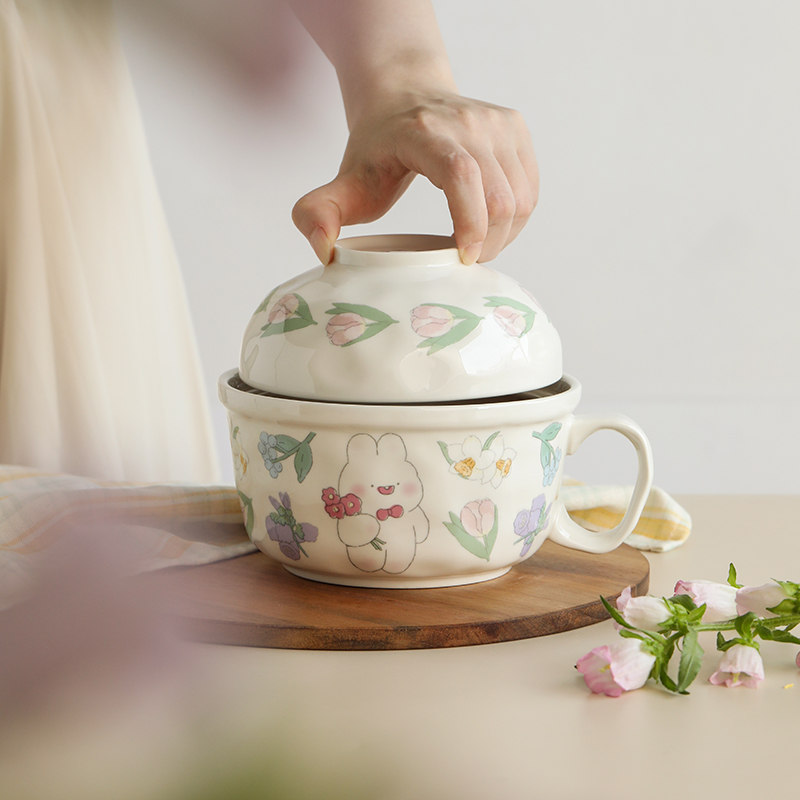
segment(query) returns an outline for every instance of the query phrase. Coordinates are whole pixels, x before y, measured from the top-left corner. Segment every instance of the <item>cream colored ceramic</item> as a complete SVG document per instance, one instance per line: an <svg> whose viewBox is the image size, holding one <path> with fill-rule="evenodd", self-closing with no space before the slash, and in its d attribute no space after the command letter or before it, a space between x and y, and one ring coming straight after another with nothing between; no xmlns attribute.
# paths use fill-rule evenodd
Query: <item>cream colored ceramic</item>
<svg viewBox="0 0 800 800"><path fill-rule="evenodd" d="M560 336L535 298L512 279L482 264L462 265L451 237L398 235L361 237L339 241L332 265L311 270L275 288L258 308L245 331L239 373L248 385L276 394L299 398L366 403L429 402L501 396L548 386L563 375Z"/></svg>
<svg viewBox="0 0 800 800"><path fill-rule="evenodd" d="M594 418L573 415L582 391L576 380L565 375L550 394L493 402L429 405L362 405L285 399L253 392L233 370L219 378L219 396L228 411L236 480L248 534L261 550L299 576L325 582L366 587L415 588L464 584L496 578L532 555L547 537L565 546L604 553L617 547L633 530L649 493L652 471L650 448L643 433L633 422L622 416ZM573 453L586 437L603 427L619 431L633 443L638 456L638 474L630 505L620 525L606 532L590 533L570 519L558 497L566 455Z"/></svg>

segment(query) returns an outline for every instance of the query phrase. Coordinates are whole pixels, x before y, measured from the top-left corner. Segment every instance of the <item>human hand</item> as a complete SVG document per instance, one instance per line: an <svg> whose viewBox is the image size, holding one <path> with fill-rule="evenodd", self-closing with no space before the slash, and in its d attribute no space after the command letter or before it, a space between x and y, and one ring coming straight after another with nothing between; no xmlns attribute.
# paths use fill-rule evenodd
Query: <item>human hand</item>
<svg viewBox="0 0 800 800"><path fill-rule="evenodd" d="M424 176L445 193L452 218L456 243L465 264L493 260L523 229L538 200L539 173L530 134L519 112L445 92L421 96L405 92L389 100L383 99L378 108L368 110L351 124L351 132L337 178L302 197L293 208L293 220L300 231L305 235L323 264L329 264L342 226L370 222L380 218L394 205L418 173Z"/></svg>

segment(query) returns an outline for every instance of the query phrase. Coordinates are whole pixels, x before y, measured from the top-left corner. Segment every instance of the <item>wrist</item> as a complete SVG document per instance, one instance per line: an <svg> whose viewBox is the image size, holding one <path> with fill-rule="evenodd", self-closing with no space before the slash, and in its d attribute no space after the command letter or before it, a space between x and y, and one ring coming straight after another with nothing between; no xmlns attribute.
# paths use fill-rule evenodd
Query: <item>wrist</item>
<svg viewBox="0 0 800 800"><path fill-rule="evenodd" d="M355 67L338 73L348 125L351 131L362 121L376 115L386 115L399 108L407 109L433 99L459 94L447 59L417 51L408 51L378 65Z"/></svg>

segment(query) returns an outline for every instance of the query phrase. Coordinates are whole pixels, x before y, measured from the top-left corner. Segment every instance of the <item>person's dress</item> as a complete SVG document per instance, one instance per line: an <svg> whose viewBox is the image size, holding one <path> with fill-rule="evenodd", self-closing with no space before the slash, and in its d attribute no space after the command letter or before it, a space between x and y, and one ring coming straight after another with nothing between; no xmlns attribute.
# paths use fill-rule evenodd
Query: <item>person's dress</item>
<svg viewBox="0 0 800 800"><path fill-rule="evenodd" d="M107 0L0 0L0 462L112 480L212 483L219 480L209 414L184 288L151 171L143 131Z"/></svg>

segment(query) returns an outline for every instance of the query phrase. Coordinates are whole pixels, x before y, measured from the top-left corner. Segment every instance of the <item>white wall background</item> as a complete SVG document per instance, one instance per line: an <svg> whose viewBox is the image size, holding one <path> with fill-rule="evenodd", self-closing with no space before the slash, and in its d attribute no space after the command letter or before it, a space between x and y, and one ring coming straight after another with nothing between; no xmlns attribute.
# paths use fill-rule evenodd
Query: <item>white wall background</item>
<svg viewBox="0 0 800 800"><path fill-rule="evenodd" d="M619 411L634 417L652 438L657 483L672 493L796 493L800 488L800 357L800 5L793 0L681 0L665 3L652 0L436 0L435 5L461 93L520 109L532 132L542 173L540 204L524 233L493 264L534 290L562 334L566 370L583 381L585 412ZM334 71L295 22L261 31L258 12L245 24L248 80L179 26L147 26L139 14L122 7L121 25L162 195L186 278L226 480L232 481L225 416L216 399L216 377L237 363L240 338L250 314L273 285L316 264L313 253L291 224L290 211L297 197L334 176L347 137ZM420 178L390 216L358 232L452 232L443 197ZM631 482L636 463L630 446L602 432L568 462L567 473L592 482ZM254 3L241 2L243 15L253 13Z"/></svg>

